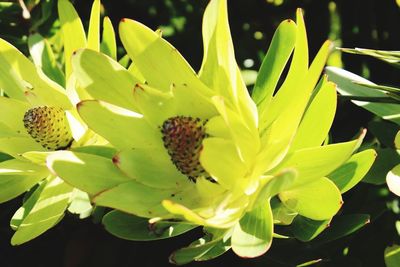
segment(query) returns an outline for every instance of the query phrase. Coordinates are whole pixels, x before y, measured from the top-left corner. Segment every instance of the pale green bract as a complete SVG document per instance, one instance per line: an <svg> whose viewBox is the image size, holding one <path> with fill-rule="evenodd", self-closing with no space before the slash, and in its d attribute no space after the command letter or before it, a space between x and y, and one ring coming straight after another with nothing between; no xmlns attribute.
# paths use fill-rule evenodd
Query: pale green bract
<svg viewBox="0 0 400 267"><path fill-rule="evenodd" d="M238 256L253 257L263 255L270 247L274 234L274 223L282 223L281 218L274 218L274 209L269 202L273 199L293 214L319 221L330 220L342 206L341 191L346 191L358 183L373 162L375 155L372 150L358 157L352 155L359 147L365 132L356 140L337 144L324 144L333 120L336 108L336 87L324 77L318 82L330 50L330 42L325 42L310 66L308 60L308 47L305 27L301 11L297 11L297 23L287 19L279 25L260 70L250 97L236 62L229 28L226 0L212 0L205 11L203 23L204 59L198 75L173 46L163 39L159 31L153 31L140 23L129 19L122 19L119 28L120 38L133 63L128 70L108 56L89 49L81 49L72 56L71 67L78 84L87 94L88 99L78 103L77 108L82 120L95 132L110 142L119 152L112 159L93 153L62 151L51 154L47 159L47 167L69 184L89 194L94 204L116 209L104 217L103 222L107 230L120 237L135 240L144 240L170 237L187 231L197 226L204 226L206 235L186 248L176 251L170 258L171 262L181 264L195 260L206 260L216 257L231 248ZM277 92L277 85L291 55L292 59L287 76ZM190 144L184 142L192 138L201 144L188 150ZM352 170L347 176L341 165Z"/></svg>
<svg viewBox="0 0 400 267"><path fill-rule="evenodd" d="M29 190L22 207L17 210L10 223L12 228L16 231L11 240L12 245L18 245L33 239L58 223L64 215L67 209L72 213L79 214L82 218L90 215L92 208L88 195L66 183L47 169L45 163L47 156L54 152L45 148L30 136L24 126L24 115L29 110L39 107L46 107L55 108L65 111L69 126L72 132L73 140L68 149L79 151L83 150L88 152L97 150L99 146L109 144L106 140L92 132L80 118L75 107L75 103L80 101L83 91L77 87L71 70L70 57L74 50L87 47L99 51L100 36L99 32L100 8L100 1L94 1L87 43L81 20L70 2L66 0L58 0L58 6L61 29L55 36L63 38L64 54L66 65L66 73L63 72L52 49L50 42L38 34L34 34L29 37L28 42L32 62L13 46L4 40L0 38L0 87L4 93L0 98L0 107L3 112L0 118L0 151L13 157L0 163L0 202L8 201ZM107 41L103 39L103 47L108 47L107 51L112 52L115 42L110 23L106 22L104 26L108 33ZM114 151L110 146L109 150Z"/></svg>

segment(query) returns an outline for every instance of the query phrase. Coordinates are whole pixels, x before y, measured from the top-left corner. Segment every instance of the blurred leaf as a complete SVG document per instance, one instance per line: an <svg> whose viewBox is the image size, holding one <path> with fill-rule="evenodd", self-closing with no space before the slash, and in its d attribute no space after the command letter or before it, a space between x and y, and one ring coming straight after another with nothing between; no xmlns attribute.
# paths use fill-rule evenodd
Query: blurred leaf
<svg viewBox="0 0 400 267"><path fill-rule="evenodd" d="M368 124L368 130L378 139L379 143L389 148L394 148L394 142L396 134L399 130L399 126L391 122L383 120L378 120L380 121L370 121Z"/></svg>
<svg viewBox="0 0 400 267"><path fill-rule="evenodd" d="M69 213L78 214L80 219L83 219L89 217L93 208L90 201L88 194L84 192L77 189L73 189L71 196L71 202L68 208Z"/></svg>
<svg viewBox="0 0 400 267"><path fill-rule="evenodd" d="M400 246L396 245L392 245L394 246L388 247L386 248L384 254L385 261L386 267L396 267L400 266Z"/></svg>
<svg viewBox="0 0 400 267"><path fill-rule="evenodd" d="M400 155L396 150L388 148L382 149L377 149L377 157L374 163L369 171L362 180L364 182L373 184L378 185L384 184L386 181L386 174L396 165L400 162Z"/></svg>
<svg viewBox="0 0 400 267"><path fill-rule="evenodd" d="M398 131L395 136L394 141L395 148L398 150L400 150L400 131Z"/></svg>
<svg viewBox="0 0 400 267"><path fill-rule="evenodd" d="M241 74L246 85L247 86L249 86L255 84L256 80L258 76L258 72L254 70L243 70L242 69Z"/></svg>
<svg viewBox="0 0 400 267"><path fill-rule="evenodd" d="M123 239L140 241L147 240L155 240L168 238L185 233L199 226L184 223L174 222L158 222L150 224L148 218L139 217L114 210L108 213L103 217L102 222L106 230L113 235Z"/></svg>
<svg viewBox="0 0 400 267"><path fill-rule="evenodd" d="M398 164L389 172L388 173L386 177L386 181L390 191L398 196L400 196L400 164Z"/></svg>
<svg viewBox="0 0 400 267"><path fill-rule="evenodd" d="M296 265L296 267L304 267L313 265L318 263L322 261L322 259L315 259L317 260L312 260L307 262L301 263L303 264Z"/></svg>
<svg viewBox="0 0 400 267"><path fill-rule="evenodd" d="M394 65L395 66L400 67L400 51L394 51L376 50L372 49L356 48L352 49L348 48L342 48L340 49L344 52L355 54L366 55L371 56L389 63Z"/></svg>
<svg viewBox="0 0 400 267"><path fill-rule="evenodd" d="M330 80L334 82L338 85L337 89L342 95L347 96L356 97L387 98L387 95L383 92L376 90L372 90L369 88L356 83L363 83L375 85L373 83L357 75L347 71L338 68L332 67L327 67L326 71ZM353 100L352 102L359 106L360 106L381 117L384 119L390 120L396 123L396 124L400 124L400 104L386 103L377 103Z"/></svg>
<svg viewBox="0 0 400 267"><path fill-rule="evenodd" d="M377 153L372 149L368 149L353 155L349 160L337 169L327 176L328 178L333 181L342 193L346 192L352 188L359 182L360 182L370 169L375 160Z"/></svg>
<svg viewBox="0 0 400 267"><path fill-rule="evenodd" d="M354 83L368 88L382 90L380 91L385 91L387 93L391 93L398 94L400 93L400 89L395 87L379 85L368 83L358 82L356 82Z"/></svg>

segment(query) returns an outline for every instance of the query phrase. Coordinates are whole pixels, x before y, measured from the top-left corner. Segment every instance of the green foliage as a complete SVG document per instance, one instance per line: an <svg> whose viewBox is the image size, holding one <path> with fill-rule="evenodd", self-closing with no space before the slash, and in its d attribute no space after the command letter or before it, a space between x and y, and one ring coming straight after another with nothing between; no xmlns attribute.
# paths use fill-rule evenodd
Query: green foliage
<svg viewBox="0 0 400 267"><path fill-rule="evenodd" d="M14 172L4 174L4 183L14 182L4 192L6 200L26 191L41 180L38 186L32 189L22 207L12 219L12 228L19 229L12 242L18 244L30 240L57 223L63 217L65 209L85 219L93 210L89 202L117 209L109 212L102 219L107 231L120 238L131 240L148 240L166 238L182 234L203 224L205 235L187 247L176 251L170 257L171 263L180 264L217 258L231 248L240 256L257 257L269 249L273 238L291 237L287 244L295 243L294 238L304 241L313 240L305 250L320 242L325 244L359 230L366 222L368 215L347 213L345 204L344 213L332 218L341 206L342 196L362 179L373 163L376 154L370 148L355 154L363 136L352 142L330 144L326 141L336 110L335 85L323 77L316 86L331 43L325 43L309 70L307 40L301 10L297 12L296 23L286 20L279 25L256 79L254 69L248 81L238 67L242 62L235 59L224 1L213 1L207 11L203 29L205 49L205 58L199 75L201 80L178 52L162 38L159 31L154 32L135 21L127 20L120 25L120 35L129 56L122 57L119 65L113 26L108 18L104 17L102 39L100 43L100 1L94 1L90 22L81 21L69 1L60 1L61 32L51 32L52 38L42 29L28 38L29 51L36 67L44 71L39 76L47 88L40 93L43 84L35 82L34 89L39 86L39 100L31 96L29 102L37 105L55 96L59 92L46 94L48 84L67 95L59 97L65 106L78 104L78 112L72 111L76 123L83 128L74 132L80 137L70 151L45 152L35 143L29 144L30 136L18 139L8 137L0 142L2 150L15 156L14 161L22 157L34 163L32 168L45 169L46 164L77 190L62 182L62 191L46 191L48 170L40 179L35 169L27 184L25 165L16 180ZM166 117L179 114L208 118L209 131L218 138L204 140L201 162L218 185L214 185L205 179L197 179L197 189L188 190L191 184L173 165L161 142L159 127ZM189 21L177 7L184 3L191 17L196 18L198 3L161 1L155 4L151 1L145 4L161 19L159 6L168 5L164 12L172 12L176 15L162 26L164 37L180 38ZM212 227L229 225L217 220L208 220L208 209L224 202L223 193L217 188L220 184L229 189L240 188L233 196L252 195L249 200L239 196L228 208L236 209L245 203L249 207L230 217L237 223L222 230ZM387 171L394 165L392 141L383 135L379 143L390 147L391 155L380 159L383 147L378 147L378 162L363 180L382 182L386 178L380 166ZM6 136L14 129L25 129L15 123L15 119L26 107L13 100L7 105L16 110L4 116L5 125L0 127L0 132ZM247 50L239 47L234 53L241 58L244 51L259 64L263 51L256 60L254 54L264 47L265 34L258 32L260 43ZM397 91L391 87L368 85L371 91L378 89L386 91L384 100L393 104ZM305 266L320 262L314 254L289 261ZM232 186L228 185L245 174L255 165L255 176ZM183 54L199 55L198 50L188 54L186 50L197 47L186 42ZM273 247L261 262L275 256ZM244 80L252 91L254 102L247 93ZM284 70L292 54L292 59L287 76ZM34 79L26 73L22 78L30 83ZM17 79L5 80L20 86L17 70ZM19 90L15 90L15 97L25 101ZM53 211L37 211L41 204ZM43 8L43 19L53 13ZM64 43L65 52L60 51L61 35ZM87 24L90 28L86 40L84 28ZM293 250L284 248L287 258ZM86 130L86 124L99 135ZM288 240L277 240L278 247ZM207 197L196 198L199 191ZM5 65L4 70L15 69ZM231 216L222 213L222 219ZM325 230L328 221L332 226ZM349 205L358 202L351 199ZM224 10L216 13L217 7ZM344 198L353 194L353 189ZM285 2L277 4L287 7ZM124 55L120 48L118 55ZM18 64L28 64L20 60Z"/></svg>

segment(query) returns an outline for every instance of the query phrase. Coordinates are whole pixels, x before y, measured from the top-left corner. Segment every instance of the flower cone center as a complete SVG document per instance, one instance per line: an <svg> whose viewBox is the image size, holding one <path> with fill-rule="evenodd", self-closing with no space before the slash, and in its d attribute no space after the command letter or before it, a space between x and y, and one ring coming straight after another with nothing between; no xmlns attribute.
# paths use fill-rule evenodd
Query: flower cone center
<svg viewBox="0 0 400 267"><path fill-rule="evenodd" d="M186 116L178 116L167 119L162 125L161 130L163 137L164 146L167 150L173 163L181 173L187 176L190 180L195 181L198 176L208 176L206 172L201 165L199 160L202 147L202 142L205 137L206 139L205 126L207 121Z"/></svg>
<svg viewBox="0 0 400 267"><path fill-rule="evenodd" d="M58 107L39 106L28 110L25 114L23 119L24 125L27 131L35 141L41 144L45 148L52 150L62 149L67 147L72 143L73 139L67 119L64 110Z"/></svg>

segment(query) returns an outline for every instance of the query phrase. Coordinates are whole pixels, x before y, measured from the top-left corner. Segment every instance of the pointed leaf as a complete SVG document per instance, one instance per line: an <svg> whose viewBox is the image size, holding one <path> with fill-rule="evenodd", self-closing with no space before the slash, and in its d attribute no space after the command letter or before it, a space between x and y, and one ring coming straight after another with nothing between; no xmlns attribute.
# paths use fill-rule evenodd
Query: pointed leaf
<svg viewBox="0 0 400 267"><path fill-rule="evenodd" d="M292 151L293 150L310 147L319 146L323 143L327 136L333 122L336 110L337 98L335 83L327 82L321 88L308 107L300 124L295 137L291 146ZM315 127L315 122L318 121L318 127Z"/></svg>
<svg viewBox="0 0 400 267"><path fill-rule="evenodd" d="M340 166L349 159L353 152L358 148L365 133L365 131L358 140L351 141L342 143L338 143L329 145L298 150L289 155L286 160L278 167L276 171L282 170L284 168L295 168L298 172L298 178L294 183L293 187L311 182L314 180L327 175Z"/></svg>
<svg viewBox="0 0 400 267"><path fill-rule="evenodd" d="M347 214L345 215L335 216L327 229L320 235L318 237L315 241L319 244L331 242L338 239L351 234L363 227L370 222L370 216L367 214Z"/></svg>
<svg viewBox="0 0 400 267"><path fill-rule="evenodd" d="M66 80L68 81L70 76L72 72L71 59L73 52L79 49L86 47L86 35L81 21L76 11L71 3L67 0L58 0L58 12L60 21L64 47L64 53L66 73Z"/></svg>
<svg viewBox="0 0 400 267"><path fill-rule="evenodd" d="M138 67L149 85L163 91L169 91L171 84L185 84L197 90L206 91L208 90L200 81L191 67L175 48L166 41L158 34L139 22L127 19L123 19L119 26L120 38L129 56ZM162 73L162 75L157 75L157 73Z"/></svg>
<svg viewBox="0 0 400 267"><path fill-rule="evenodd" d="M211 1L204 12L202 31L203 35L204 55L202 65L199 74L201 80L218 94L225 96L230 103L235 104L239 101L237 99L240 90L246 90L242 87L243 84L237 82L237 79L241 79L241 77L237 71L237 64L235 58L233 45L229 27L227 7L227 0L217 0L215 1Z"/></svg>
<svg viewBox="0 0 400 267"><path fill-rule="evenodd" d="M102 41L100 45L100 51L115 60L117 59L117 48L115 34L113 26L111 21L109 17L105 16L103 22L103 26Z"/></svg>
<svg viewBox="0 0 400 267"><path fill-rule="evenodd" d="M330 80L336 83L338 86L337 88L340 94L344 95L368 97L386 97L385 93L378 90L373 90L366 88L359 84L354 83L356 82L360 82L369 84L373 84L371 82L357 75L347 71L334 67L327 67L326 71ZM355 104L383 118L384 119L392 121L399 125L400 125L400 105L391 103L378 103L359 101L351 101Z"/></svg>
<svg viewBox="0 0 400 267"><path fill-rule="evenodd" d="M328 176L336 185L342 193L346 192L356 185L356 184L362 180L362 179L370 169L375 160L377 153L372 149L368 149L353 155L348 161L330 174Z"/></svg>
<svg viewBox="0 0 400 267"><path fill-rule="evenodd" d="M258 104L264 101L268 102L272 96L283 71L295 46L297 29L296 24L290 20L286 20L279 25L274 34L269 48L260 68L252 94L253 100Z"/></svg>
<svg viewBox="0 0 400 267"><path fill-rule="evenodd" d="M90 17L88 34L87 45L88 48L93 50L95 51L99 51L100 49L100 12L101 4L100 0L94 0L93 3Z"/></svg>

